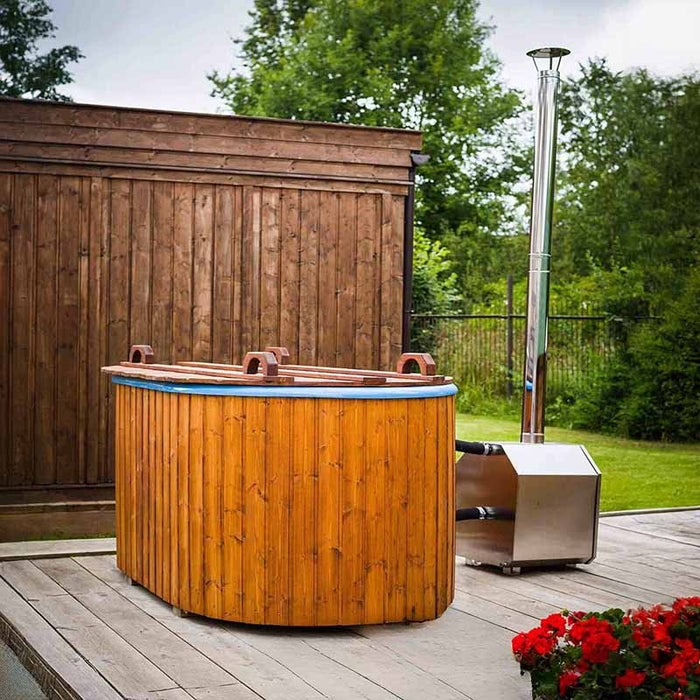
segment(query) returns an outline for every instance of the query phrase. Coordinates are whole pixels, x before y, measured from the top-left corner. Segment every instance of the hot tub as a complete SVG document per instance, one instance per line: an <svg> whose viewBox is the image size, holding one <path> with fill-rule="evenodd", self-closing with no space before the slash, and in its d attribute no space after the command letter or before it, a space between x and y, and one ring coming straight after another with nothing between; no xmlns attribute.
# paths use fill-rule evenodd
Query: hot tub
<svg viewBox="0 0 700 700"><path fill-rule="evenodd" d="M368 624L437 618L452 601L454 586L455 519L454 484L454 383L435 374L429 356L403 356L396 374L283 365L284 349L247 354L243 367L197 363L156 365L149 347L132 348L132 361L105 369L116 386L115 452L116 456L117 565L129 577L180 610L219 619L256 624L304 626ZM402 373L414 359L421 364L422 375Z"/></svg>

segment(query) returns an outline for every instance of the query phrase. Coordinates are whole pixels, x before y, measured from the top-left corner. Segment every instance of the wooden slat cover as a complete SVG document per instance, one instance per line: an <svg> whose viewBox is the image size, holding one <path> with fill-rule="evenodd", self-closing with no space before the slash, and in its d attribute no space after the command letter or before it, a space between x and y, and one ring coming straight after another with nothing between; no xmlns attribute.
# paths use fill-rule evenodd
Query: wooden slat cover
<svg viewBox="0 0 700 700"><path fill-rule="evenodd" d="M361 387L388 388L400 386L415 386L449 384L453 379L442 375L428 376L417 374L402 374L395 372L375 372L370 370L365 375L362 370L339 370L335 368L296 365L292 367L283 364L277 368L278 375L266 376L259 370L257 374L245 374L240 365L198 362L185 362L175 365L152 363L123 362L118 365L105 367L101 369L106 374L154 382L171 383L188 383L231 385L273 385L292 386Z"/></svg>
<svg viewBox="0 0 700 700"><path fill-rule="evenodd" d="M420 134L395 130L0 99L0 487L112 483L115 469L114 392L100 368L125 360L131 343L153 344L159 361L240 362L247 349L286 344L292 363L391 369L400 353L403 261L403 211L410 151L420 149Z"/></svg>
<svg viewBox="0 0 700 700"><path fill-rule="evenodd" d="M125 573L174 606L210 617L267 625L349 625L432 619L444 612L454 596L454 451L448 441L453 440L454 397L379 400L301 399L174 395L120 385L116 387L118 410L117 493L119 499L117 537L118 565ZM179 504L179 528L172 529L174 503ZM137 450L129 448L129 429L137 434Z"/></svg>

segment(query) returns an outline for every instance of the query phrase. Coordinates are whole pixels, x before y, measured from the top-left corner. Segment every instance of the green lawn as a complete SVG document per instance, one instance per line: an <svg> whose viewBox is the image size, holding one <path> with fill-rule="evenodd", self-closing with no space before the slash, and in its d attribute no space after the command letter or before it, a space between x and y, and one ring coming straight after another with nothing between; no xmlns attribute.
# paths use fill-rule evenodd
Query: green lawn
<svg viewBox="0 0 700 700"><path fill-rule="evenodd" d="M700 445L690 445L637 441L585 432L552 427L547 429L547 440L551 441L583 444L595 460L603 475L601 506L602 511L679 506L700 505ZM519 422L462 414L457 414L457 437L464 440L515 441L519 439Z"/></svg>

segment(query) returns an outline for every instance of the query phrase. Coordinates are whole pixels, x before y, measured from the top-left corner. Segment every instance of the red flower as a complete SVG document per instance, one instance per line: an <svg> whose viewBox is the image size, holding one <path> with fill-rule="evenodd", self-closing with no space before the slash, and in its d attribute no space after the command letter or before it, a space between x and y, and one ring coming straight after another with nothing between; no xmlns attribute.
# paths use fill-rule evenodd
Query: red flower
<svg viewBox="0 0 700 700"><path fill-rule="evenodd" d="M560 676L559 681L559 692L561 696L565 696L568 689L578 683L580 677L579 673L572 671L567 671Z"/></svg>
<svg viewBox="0 0 700 700"><path fill-rule="evenodd" d="M552 632L556 636L562 636L566 630L566 620L560 613L555 613L541 620L541 627L546 630Z"/></svg>
<svg viewBox="0 0 700 700"><path fill-rule="evenodd" d="M518 660L527 665L534 663L534 655L542 656L551 652L555 645L556 641L548 632L540 627L538 627L526 633L520 633L513 638L512 643L512 649L514 654Z"/></svg>
<svg viewBox="0 0 700 700"><path fill-rule="evenodd" d="M635 671L632 669L627 669L625 673L616 678L616 689L624 689L639 686L645 681L646 673Z"/></svg>
<svg viewBox="0 0 700 700"><path fill-rule="evenodd" d="M582 655L584 660L590 663L596 663L603 664L607 661L611 653L619 650L620 642L616 638L607 632L601 632L587 636L582 643Z"/></svg>

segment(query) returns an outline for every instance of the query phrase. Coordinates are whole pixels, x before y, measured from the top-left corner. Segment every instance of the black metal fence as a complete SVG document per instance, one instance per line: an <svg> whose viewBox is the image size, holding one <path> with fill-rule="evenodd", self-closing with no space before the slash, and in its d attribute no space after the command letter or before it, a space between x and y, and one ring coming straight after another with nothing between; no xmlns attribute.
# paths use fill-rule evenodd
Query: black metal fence
<svg viewBox="0 0 700 700"><path fill-rule="evenodd" d="M431 353L436 361L440 372L454 376L458 382L480 387L485 394L496 396L510 396L521 389L524 356L525 314L513 313L512 297L503 301L506 314L412 315L411 350ZM600 313L588 305L574 309L554 309L549 318L549 328L547 384L549 396L565 392L575 392L589 382L594 374L608 362L633 326L651 320L647 318L626 319Z"/></svg>

